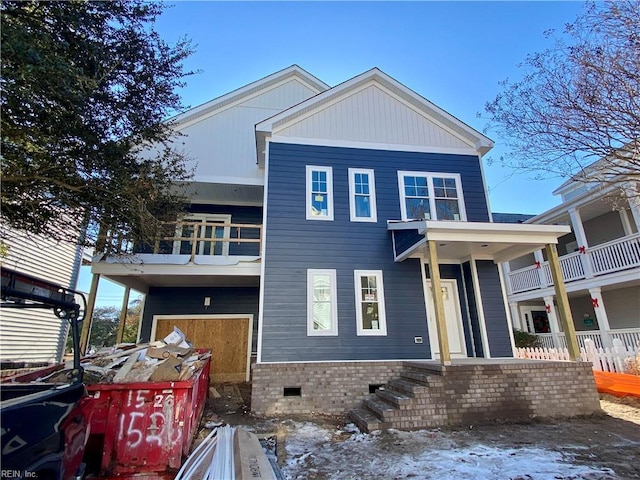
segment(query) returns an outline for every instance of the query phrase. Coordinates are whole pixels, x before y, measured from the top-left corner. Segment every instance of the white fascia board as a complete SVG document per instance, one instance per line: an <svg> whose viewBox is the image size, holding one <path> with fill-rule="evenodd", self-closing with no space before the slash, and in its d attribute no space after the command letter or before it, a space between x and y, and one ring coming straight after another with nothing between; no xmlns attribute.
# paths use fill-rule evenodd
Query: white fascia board
<svg viewBox="0 0 640 480"><path fill-rule="evenodd" d="M493 147L493 141L442 109L400 83L377 68L374 68L298 104L255 125L256 132L275 133L280 129L313 113L319 108L324 108L340 100L343 94L363 88L373 81L377 83L403 103L441 126L451 133L471 144L482 156ZM394 94L395 89L400 95Z"/></svg>
<svg viewBox="0 0 640 480"><path fill-rule="evenodd" d="M278 86L294 76L303 84L317 93L324 91L331 87L296 65L293 65L280 71L274 73L207 102L196 107L190 109L169 119L169 122L175 123L178 129L195 120L199 121L201 117L205 117L214 112L241 102Z"/></svg>
<svg viewBox="0 0 640 480"><path fill-rule="evenodd" d="M305 145L325 146L351 148L375 150L400 151L406 152L435 153L463 155L470 155L475 156L479 153L471 147L467 149L425 146L417 145L403 144L376 143L340 140L330 140L314 138L294 137L281 136L276 134L270 137L270 141L276 143L281 143Z"/></svg>

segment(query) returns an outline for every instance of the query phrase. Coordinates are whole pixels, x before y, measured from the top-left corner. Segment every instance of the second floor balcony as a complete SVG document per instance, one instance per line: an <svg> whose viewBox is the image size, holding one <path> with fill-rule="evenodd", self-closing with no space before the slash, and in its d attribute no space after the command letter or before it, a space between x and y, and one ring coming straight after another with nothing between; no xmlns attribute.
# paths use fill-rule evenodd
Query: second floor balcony
<svg viewBox="0 0 640 480"><path fill-rule="evenodd" d="M226 285L237 285L254 284L260 273L262 238L262 225L249 223L233 223L225 221L211 221L205 218L164 223L155 239L148 242L134 243L114 235L105 239L106 252L95 256L92 263L92 271L123 285L145 292L149 286L175 285L180 286L192 286L217 284ZM242 276L246 280L239 280Z"/></svg>
<svg viewBox="0 0 640 480"><path fill-rule="evenodd" d="M560 263L564 280L568 287L573 282L626 272L640 276L640 233L630 235L577 251L560 257ZM544 261L509 272L508 277L508 287L510 295L533 291L553 286L553 282L548 262Z"/></svg>

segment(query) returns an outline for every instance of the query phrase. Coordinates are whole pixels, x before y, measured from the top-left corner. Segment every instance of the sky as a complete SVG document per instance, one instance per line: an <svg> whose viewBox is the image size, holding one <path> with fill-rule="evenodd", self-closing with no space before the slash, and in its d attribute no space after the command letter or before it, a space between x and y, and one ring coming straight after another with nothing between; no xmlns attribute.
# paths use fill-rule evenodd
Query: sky
<svg viewBox="0 0 640 480"><path fill-rule="evenodd" d="M156 20L156 29L164 40L172 45L185 36L192 41L196 51L185 61L185 69L199 72L186 78L186 86L179 91L185 105L194 107L289 66L296 64L332 87L376 66L404 85L480 132L489 123L483 107L501 91L500 82L506 79L517 80L525 73L517 66L529 54L543 51L552 45L552 40L545 37L544 32L552 28L559 32L582 11L584 3L575 1L495 2L475 1L347 2L337 1L315 2L254 2L182 1L178 0ZM541 181L498 165L498 159L505 154L504 141L489 131L485 134L495 142L495 148L485 156L484 169L492 211L538 214L561 202L552 192L564 181L558 178ZM122 289L113 289L104 279L98 294L98 305L121 305ZM88 290L91 274L81 273L79 288Z"/></svg>

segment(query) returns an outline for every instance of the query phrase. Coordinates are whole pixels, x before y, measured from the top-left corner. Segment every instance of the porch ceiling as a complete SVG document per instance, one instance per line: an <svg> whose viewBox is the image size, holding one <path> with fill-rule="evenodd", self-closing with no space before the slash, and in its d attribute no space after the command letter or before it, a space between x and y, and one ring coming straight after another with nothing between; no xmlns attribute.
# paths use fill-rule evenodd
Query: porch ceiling
<svg viewBox="0 0 640 480"><path fill-rule="evenodd" d="M466 261L471 257L485 259L491 259L498 263L510 260L544 247L548 244L557 244L557 239L570 231L570 227L564 225L505 224L482 222L414 221L406 222L388 222L388 230L414 229L424 237L404 252L398 260L421 255L427 255L427 240L437 241L438 257L443 261Z"/></svg>

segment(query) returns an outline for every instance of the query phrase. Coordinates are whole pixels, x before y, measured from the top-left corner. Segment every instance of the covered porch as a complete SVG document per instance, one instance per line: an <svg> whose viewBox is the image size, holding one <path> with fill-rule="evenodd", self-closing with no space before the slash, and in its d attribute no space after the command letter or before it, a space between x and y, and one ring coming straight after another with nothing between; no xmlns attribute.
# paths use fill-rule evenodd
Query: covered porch
<svg viewBox="0 0 640 480"><path fill-rule="evenodd" d="M571 230L566 225L517 225L480 222L423 221L388 221L388 230L392 233L395 261L399 262L409 258L421 258L423 263L425 300L434 320L435 331L438 355L441 365L451 365L452 357L450 347L452 343L451 327L460 322L451 318L453 309L445 307L444 295L432 295L431 292L444 292L441 271L445 265L460 265L464 273L462 290L460 304L466 309L470 320L468 328L462 325L465 337L471 336L478 346L465 356L491 358L498 335L509 340L508 354L501 353L495 356L513 357L515 349L509 309L506 303L505 282L498 264L544 248L547 254L558 304L559 318L566 334L567 346L572 360L579 360L580 354L556 248L559 238ZM480 275L482 266L492 265L490 275L484 278ZM440 268L429 268L437 264Z"/></svg>

